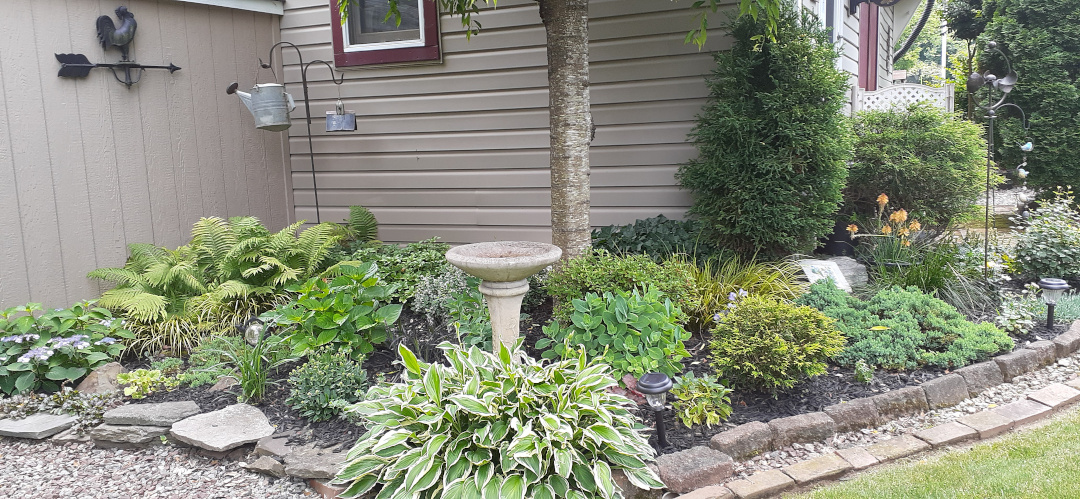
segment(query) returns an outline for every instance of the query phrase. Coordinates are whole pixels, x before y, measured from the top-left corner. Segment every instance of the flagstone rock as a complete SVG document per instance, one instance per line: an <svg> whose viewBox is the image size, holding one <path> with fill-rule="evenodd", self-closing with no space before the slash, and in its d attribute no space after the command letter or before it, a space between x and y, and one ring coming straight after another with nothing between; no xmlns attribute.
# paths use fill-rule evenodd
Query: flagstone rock
<svg viewBox="0 0 1080 499"><path fill-rule="evenodd" d="M91 438L97 443L101 441L115 443L138 444L144 444L153 442L168 433L170 428L166 426L120 425L103 424L94 428L90 433Z"/></svg>
<svg viewBox="0 0 1080 499"><path fill-rule="evenodd" d="M288 445L288 440L287 436L272 435L261 439L256 443L255 451L258 455L271 457L277 459L283 458L292 451L292 447Z"/></svg>
<svg viewBox="0 0 1080 499"><path fill-rule="evenodd" d="M86 394L103 394L116 392L120 390L120 386L117 380L117 374L128 371L119 362L112 362L101 366L93 371L82 381L76 387L76 391Z"/></svg>
<svg viewBox="0 0 1080 499"><path fill-rule="evenodd" d="M179 441L204 449L220 452L229 450L249 443L253 443L264 437L271 435L274 431L267 418L259 409L246 404L235 404L213 412L192 416L173 424L170 434Z"/></svg>
<svg viewBox="0 0 1080 499"><path fill-rule="evenodd" d="M307 447L294 450L285 457L285 472L290 476L307 479L326 479L333 478L340 470L347 454L334 452L327 449L319 449Z"/></svg>
<svg viewBox="0 0 1080 499"><path fill-rule="evenodd" d="M170 402L146 404L129 404L104 412L103 419L106 424L113 425L168 426L201 412L199 407L194 401L185 401L181 402Z"/></svg>
<svg viewBox="0 0 1080 499"><path fill-rule="evenodd" d="M235 377L231 376L223 376L208 390L212 392L217 392L224 391L230 388L239 384L239 381Z"/></svg>
<svg viewBox="0 0 1080 499"><path fill-rule="evenodd" d="M286 476L285 468L279 461L267 456L261 456L252 463L240 463L241 467L249 470L265 474L279 478L282 478Z"/></svg>
<svg viewBox="0 0 1080 499"><path fill-rule="evenodd" d="M41 439L49 437L69 428L77 421L76 417L68 415L57 415L45 413L37 413L20 420L6 419L0 420L0 436L34 439Z"/></svg>

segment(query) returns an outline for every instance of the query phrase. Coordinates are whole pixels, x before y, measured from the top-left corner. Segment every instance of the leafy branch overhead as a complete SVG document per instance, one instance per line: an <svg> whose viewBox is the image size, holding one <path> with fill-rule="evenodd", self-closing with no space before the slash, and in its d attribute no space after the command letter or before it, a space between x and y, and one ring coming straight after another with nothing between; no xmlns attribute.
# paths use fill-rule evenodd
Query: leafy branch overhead
<svg viewBox="0 0 1080 499"><path fill-rule="evenodd" d="M766 24L766 34L770 40L774 40L779 16L780 0L739 0L739 17L748 15L756 22L763 18ZM694 18L694 26L685 36L685 44L694 43L698 48L702 48L707 40L708 20L710 13L716 13L721 5L720 0L695 0L690 7L697 12ZM473 15L481 12L476 0L438 0L440 11L460 18L462 26L467 29L466 34L467 39L481 30L481 23L473 19ZM396 26L400 26L401 16L398 6L398 0L387 0L390 7L383 22L393 21ZM348 17L349 4L358 4L358 0L337 0L341 23L344 25ZM497 6L497 0L484 0L485 4L490 3L493 8Z"/></svg>

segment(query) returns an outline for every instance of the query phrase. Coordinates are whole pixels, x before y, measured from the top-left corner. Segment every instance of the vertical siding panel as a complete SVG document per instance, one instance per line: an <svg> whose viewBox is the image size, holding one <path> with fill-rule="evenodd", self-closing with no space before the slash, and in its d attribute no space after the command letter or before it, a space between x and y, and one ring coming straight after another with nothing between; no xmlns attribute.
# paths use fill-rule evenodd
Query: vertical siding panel
<svg viewBox="0 0 1080 499"><path fill-rule="evenodd" d="M191 85L192 98L190 103L196 125L196 148L198 152L198 169L202 193L202 203L201 216L211 216L228 217L228 211L224 171L225 163L222 152L222 141L214 125L219 122L218 109L224 105L236 106L240 104L219 99L218 93L224 94L223 82L215 77L213 66L214 48L211 42L210 8L202 5L185 4L187 36L190 64L184 70ZM229 98L236 101L234 96Z"/></svg>
<svg viewBox="0 0 1080 499"><path fill-rule="evenodd" d="M264 161L259 134L269 134L281 132L266 132L245 124L240 113L247 113L247 110L236 110L234 123L242 139L243 154L242 161L235 165L242 180L240 188L245 194L246 201L244 215L256 216L265 224L270 210L266 192L266 179ZM261 52L256 44L254 17L254 13L242 11L232 11L233 30L237 35L234 47L237 81L255 80L258 59L254 54Z"/></svg>
<svg viewBox="0 0 1080 499"><path fill-rule="evenodd" d="M228 216L240 216L249 214L244 183L244 160L242 147L238 147L243 138L236 122L238 114L242 112L237 97L224 94L224 87L228 82L237 81L241 83L240 90L250 88L249 84L243 82L239 76L241 72L235 56L234 47L236 42L230 11L220 8L213 7L209 9L212 47L212 56L208 62L212 65L214 77L210 81L215 83L212 93L218 104L215 116L219 128L217 133L221 140L226 202ZM256 65L258 61L243 61L244 66L249 68ZM254 122L248 116L242 123Z"/></svg>
<svg viewBox="0 0 1080 499"><path fill-rule="evenodd" d="M35 43L41 67L39 74L43 113L42 119L45 125L53 191L55 198L55 213L61 244L59 249L67 287L57 284L51 305L62 306L74 301L93 297L97 290L97 285L86 278L85 273L96 268L93 239L93 229L88 192L85 185L86 175L81 146L80 128L71 125L80 121L76 84L70 80L62 80L53 75L52 52L72 52L72 42L69 31L48 29L50 21L68 19L66 3L58 0L33 2L32 13L37 26Z"/></svg>
<svg viewBox="0 0 1080 499"><path fill-rule="evenodd" d="M86 187L91 194L89 198L90 211L92 215L93 249L98 267L115 267L123 265L127 256L127 241L113 138L111 116L112 112L105 85L116 85L111 74L102 70L95 70L85 80L67 80L73 85L79 101L79 121L71 125L79 128L82 159L85 165ZM72 39L72 52L86 54L92 61L104 57L97 41L93 21L97 16L110 11L93 2L69 2L68 7L69 32ZM98 290L107 289L109 284L98 281L92 281Z"/></svg>
<svg viewBox="0 0 1080 499"><path fill-rule="evenodd" d="M63 300L65 294L63 264L60 248L60 235L56 215L56 207L47 137L48 131L42 118L44 96L41 91L41 55L37 47L27 47L28 42L37 39L31 8L11 9L0 23L0 47L23 47L23 50L4 50L0 63L5 69L2 76L7 99L7 124L10 128L11 156L14 167L15 184L19 190L18 200L24 252L30 290L29 300L52 304Z"/></svg>
<svg viewBox="0 0 1080 499"><path fill-rule="evenodd" d="M188 45L187 18L183 4L175 2L160 3L159 22L163 43L162 64L173 63L182 68L179 72L165 76L171 141L171 159L176 181L179 239L185 241L192 225L202 216L204 205L196 128L197 122L193 112L193 102L195 98L192 92L191 74L193 61L189 56Z"/></svg>
<svg viewBox="0 0 1080 499"><path fill-rule="evenodd" d="M18 305L25 301L30 294L20 213L19 192L15 174L15 164L12 157L11 124L13 123L8 112L3 74L9 72L5 67L5 51L0 45L0 118L4 126L0 127L0 226L4 226L5 236L0 238L0 309ZM0 32L8 32L4 18L0 16Z"/></svg>
<svg viewBox="0 0 1080 499"><path fill-rule="evenodd" d="M169 116L169 104L167 92L167 80L176 77L164 70L145 71L140 81L133 88L138 88L139 110L142 120L143 148L146 165L149 198L153 223L154 243L160 246L173 247L182 245L179 216L178 188L172 155L173 136ZM147 21L139 28L135 46L139 51L137 59L145 64L164 65L162 44L163 33L160 29L160 15L157 2L139 3L138 15Z"/></svg>

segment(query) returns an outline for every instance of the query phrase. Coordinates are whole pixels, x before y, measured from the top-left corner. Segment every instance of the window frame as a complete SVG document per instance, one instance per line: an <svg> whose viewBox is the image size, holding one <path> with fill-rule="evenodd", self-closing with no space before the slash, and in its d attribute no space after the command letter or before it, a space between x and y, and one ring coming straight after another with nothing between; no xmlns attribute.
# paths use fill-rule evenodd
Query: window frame
<svg viewBox="0 0 1080 499"><path fill-rule="evenodd" d="M350 50L344 43L345 36L336 0L330 0L332 38L334 54L334 62L337 67L349 67L441 61L441 50L438 7L435 0L421 0L423 25L420 32L424 45L389 47L365 50Z"/></svg>

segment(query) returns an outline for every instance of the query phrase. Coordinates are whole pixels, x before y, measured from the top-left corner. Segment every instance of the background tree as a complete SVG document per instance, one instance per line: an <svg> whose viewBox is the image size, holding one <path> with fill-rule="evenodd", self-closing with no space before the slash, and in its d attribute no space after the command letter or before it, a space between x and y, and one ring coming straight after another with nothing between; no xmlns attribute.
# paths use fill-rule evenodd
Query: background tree
<svg viewBox="0 0 1080 499"><path fill-rule="evenodd" d="M715 54L717 67L709 81L710 99L690 136L698 147L699 157L680 167L677 178L695 197L690 213L698 217L710 241L747 256L757 253L773 257L812 250L820 238L832 230L852 149L850 125L839 111L846 102L848 75L834 65L839 53L814 15L785 5L777 24L775 40L761 40L767 26L746 16L732 26L734 45L731 50Z"/></svg>
<svg viewBox="0 0 1080 499"><path fill-rule="evenodd" d="M588 22L588 0L536 0L546 33L548 65L551 189L552 242L563 250L563 259L575 258L587 252L591 246L589 163L589 147L594 131L589 101ZM739 15L762 21L766 29L758 35L768 36L774 33L779 12L780 0L740 0ZM468 31L467 36L479 33L480 24L472 18L481 11L478 0L437 0L442 12L460 17L462 24ZM721 0L694 0L690 6L697 12L697 26L687 34L686 42L703 46L706 40L709 13L716 13ZM386 19L401 23L396 0L387 0L391 9ZM357 0L337 0L343 23L347 19L348 4ZM495 6L498 0L483 0L485 5Z"/></svg>
<svg viewBox="0 0 1080 499"><path fill-rule="evenodd" d="M1080 166L1071 157L1080 147L1080 4L1075 0L983 0L981 9L975 9L975 0L969 0L973 8L950 14L950 26L955 30L964 30L964 36L976 35L979 47L992 40L1008 55L1020 80L1007 100L1023 108L1030 119L1030 132L1025 132L1017 112L1006 109L999 113L997 158L1006 171L1015 171L1015 167L1023 161L1018 145L1030 140L1035 144L1034 152L1027 155L1028 184L1037 188L1080 184ZM980 71L989 69L995 75L1004 75L1004 61L984 52L980 58Z"/></svg>

